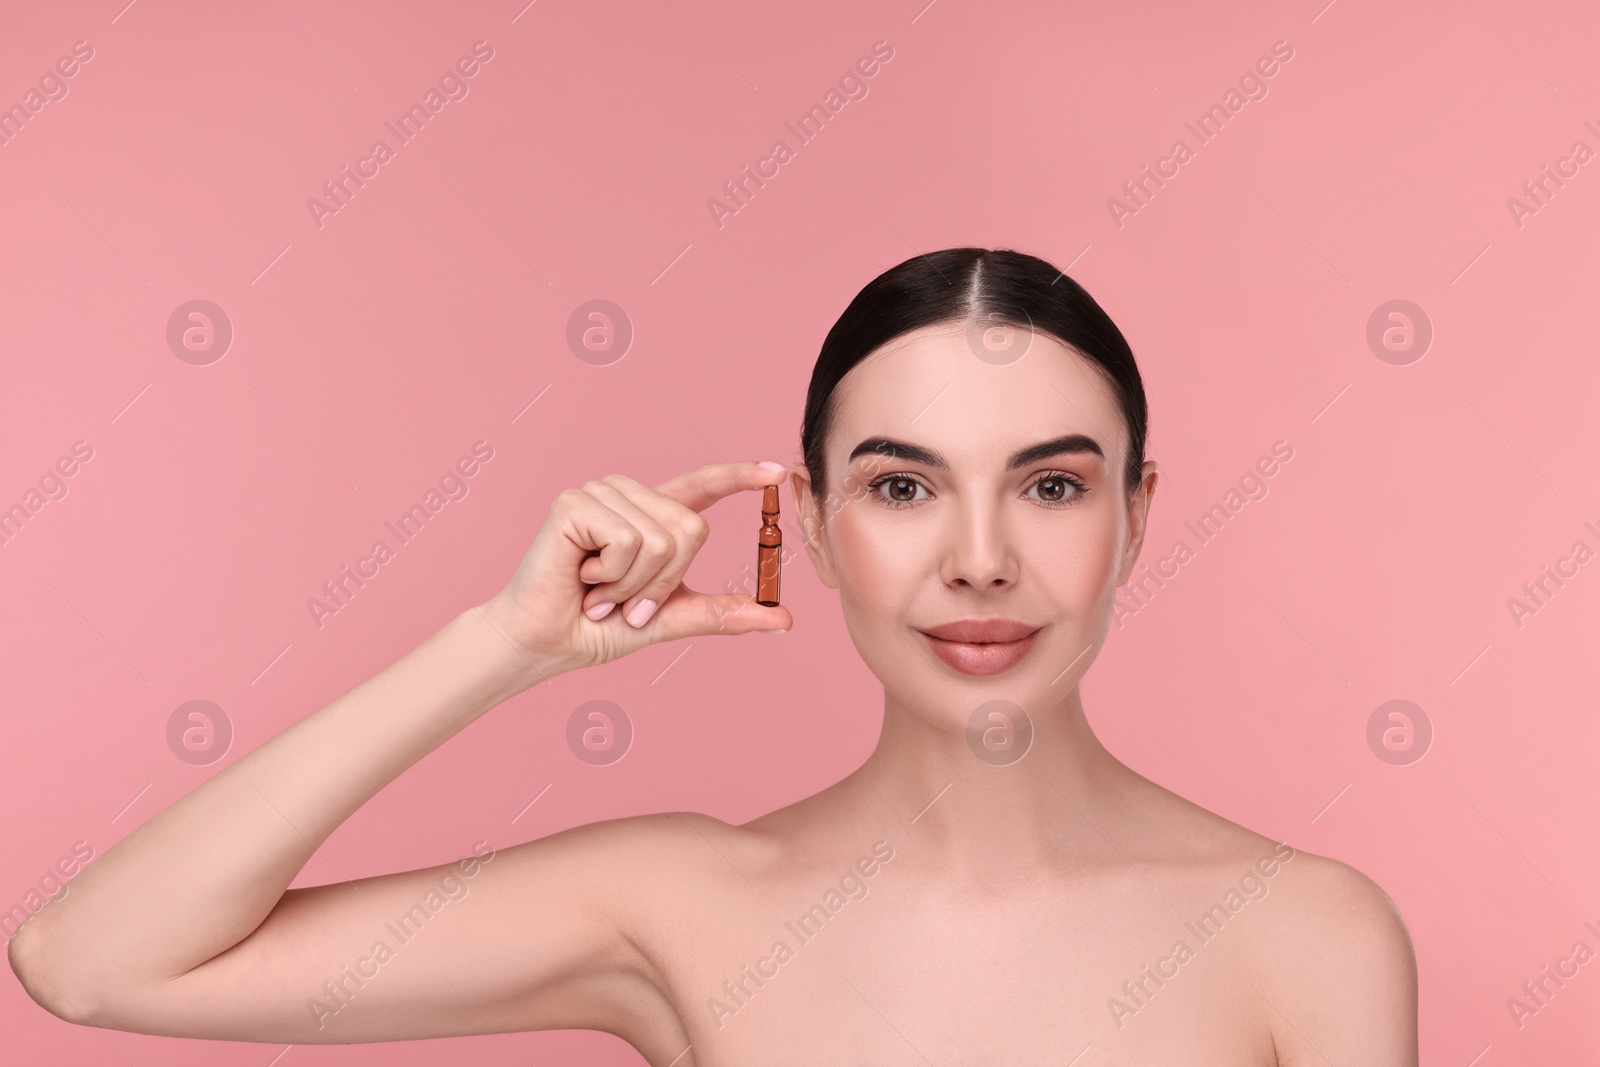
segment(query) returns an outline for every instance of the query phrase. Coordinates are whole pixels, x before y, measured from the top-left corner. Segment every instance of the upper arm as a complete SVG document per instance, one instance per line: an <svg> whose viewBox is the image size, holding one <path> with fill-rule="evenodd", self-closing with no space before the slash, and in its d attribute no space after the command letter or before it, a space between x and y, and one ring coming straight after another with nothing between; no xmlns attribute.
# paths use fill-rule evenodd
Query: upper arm
<svg viewBox="0 0 1600 1067"><path fill-rule="evenodd" d="M1300 852L1281 872L1288 877L1274 889L1286 906L1274 910L1274 920L1257 969L1257 991L1266 999L1281 1067L1325 1067L1329 1063L1358 1063L1373 1067L1416 1067L1418 1062L1416 962L1410 936L1402 915L1383 889L1355 868L1331 859Z"/></svg>
<svg viewBox="0 0 1600 1067"><path fill-rule="evenodd" d="M348 1043L557 1028L608 1029L617 1024L627 1004L650 992L637 952L625 932L636 882L628 877L631 863L659 848L660 816L588 824L455 863L287 892L258 928L230 949L155 988L124 990L101 998L89 1020L96 1025L171 1036L299 1043Z"/></svg>

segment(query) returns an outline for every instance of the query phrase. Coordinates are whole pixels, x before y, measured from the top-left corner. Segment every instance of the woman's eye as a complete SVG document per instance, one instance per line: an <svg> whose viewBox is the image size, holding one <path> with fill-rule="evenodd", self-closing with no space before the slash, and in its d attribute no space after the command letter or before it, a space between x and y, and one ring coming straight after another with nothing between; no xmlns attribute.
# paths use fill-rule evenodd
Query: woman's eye
<svg viewBox="0 0 1600 1067"><path fill-rule="evenodd" d="M916 493L924 488L917 482L907 477L889 477L874 483L873 487L886 502L895 505L911 504L918 500Z"/></svg>
<svg viewBox="0 0 1600 1067"><path fill-rule="evenodd" d="M1083 486L1072 479L1059 475L1048 475L1035 482L1031 488L1039 490L1039 498L1043 503L1065 506L1073 503L1086 492Z"/></svg>

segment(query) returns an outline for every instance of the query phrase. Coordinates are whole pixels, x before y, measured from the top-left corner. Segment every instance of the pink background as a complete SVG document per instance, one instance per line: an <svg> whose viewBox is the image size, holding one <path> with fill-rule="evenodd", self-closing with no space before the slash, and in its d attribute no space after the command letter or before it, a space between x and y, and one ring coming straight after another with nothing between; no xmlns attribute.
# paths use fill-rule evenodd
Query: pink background
<svg viewBox="0 0 1600 1067"><path fill-rule="evenodd" d="M1596 295L1600 162L1589 162L1520 227L1506 202L1580 141L1600 151L1595 7L1573 2L1190 4L734 3L327 5L291 0L233 5L113 1L9 6L0 40L0 104L20 99L78 39L95 54L0 152L5 228L0 507L16 502L80 439L95 454L0 552L6 718L0 901L9 907L80 839L98 853L221 767L369 676L503 584L559 489L618 470L651 484L716 458L796 460L803 393L824 332L865 281L914 254L964 243L1018 248L1067 268L1116 319L1138 355L1152 406L1150 453L1170 476L1156 497L1147 563L1184 538L1197 553L1112 639L1084 686L1089 716L1111 750L1139 771L1232 820L1363 869L1406 915L1419 955L1424 1063L1547 1064L1600 1049L1600 963L1591 963L1519 1031L1505 1001L1600 923L1595 704L1600 564L1588 563L1519 628L1506 602L1581 541L1598 550ZM334 834L296 885L432 864L598 819L682 807L740 822L826 786L857 766L876 740L882 690L854 653L832 594L798 558L783 576L794 633L663 645L520 695L419 764ZM585 1031L378 1046L291 1047L173 1040L73 1027L47 1016L9 978L0 984L0 1023L20 1060L80 1064L390 1064L643 1063L617 1038ZM319 630L306 603L480 439L495 450L469 489ZM480 39L494 58L321 229L305 204ZM1121 228L1106 203L1156 160L1278 40L1294 57ZM753 564L754 498L720 502L689 583L715 590ZM597 697L625 708L637 735L620 763L589 767L566 748L567 715ZM167 748L167 718L192 698L222 706L237 735L221 762L191 767ZM568 316L593 298L624 308L636 334L623 359L601 367L578 359L565 342ZM167 318L193 298L221 305L236 334L223 359L194 367L167 347ZM1416 702L1435 732L1422 760L1390 766L1368 748L1367 719L1392 698ZM1368 317L1393 298L1420 304L1435 333L1422 359L1394 366L1367 346ZM784 130L881 39L895 54L809 145ZM1208 545L1185 530L1280 440L1295 455ZM797 155L719 229L706 202L782 137Z"/></svg>

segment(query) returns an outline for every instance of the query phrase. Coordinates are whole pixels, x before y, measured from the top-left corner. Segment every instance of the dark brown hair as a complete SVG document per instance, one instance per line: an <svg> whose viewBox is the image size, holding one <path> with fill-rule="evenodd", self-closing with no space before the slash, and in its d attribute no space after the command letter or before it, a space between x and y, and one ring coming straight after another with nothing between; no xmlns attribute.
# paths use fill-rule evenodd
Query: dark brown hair
<svg viewBox="0 0 1600 1067"><path fill-rule="evenodd" d="M868 355L895 338L925 326L961 320L1001 324L1048 333L1098 366L1112 385L1128 429L1129 445L1123 485L1130 495L1140 483L1148 421L1147 405L1141 378L1131 350L1119 328L1083 288L1045 260L1012 250L960 246L910 258L870 280L842 313L825 338L810 381L801 434L803 456L816 498L826 498L824 444L834 416L833 394L840 380Z"/></svg>

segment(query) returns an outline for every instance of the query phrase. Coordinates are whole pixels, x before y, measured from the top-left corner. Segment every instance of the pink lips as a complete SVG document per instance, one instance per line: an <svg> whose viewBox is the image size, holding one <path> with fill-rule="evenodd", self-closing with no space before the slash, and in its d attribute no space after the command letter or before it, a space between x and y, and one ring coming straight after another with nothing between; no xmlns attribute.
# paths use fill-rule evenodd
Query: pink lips
<svg viewBox="0 0 1600 1067"><path fill-rule="evenodd" d="M981 676L997 674L1010 669L1022 660L1034 647L1040 627L1005 618L966 619L920 630L934 652L945 662L962 673Z"/></svg>

